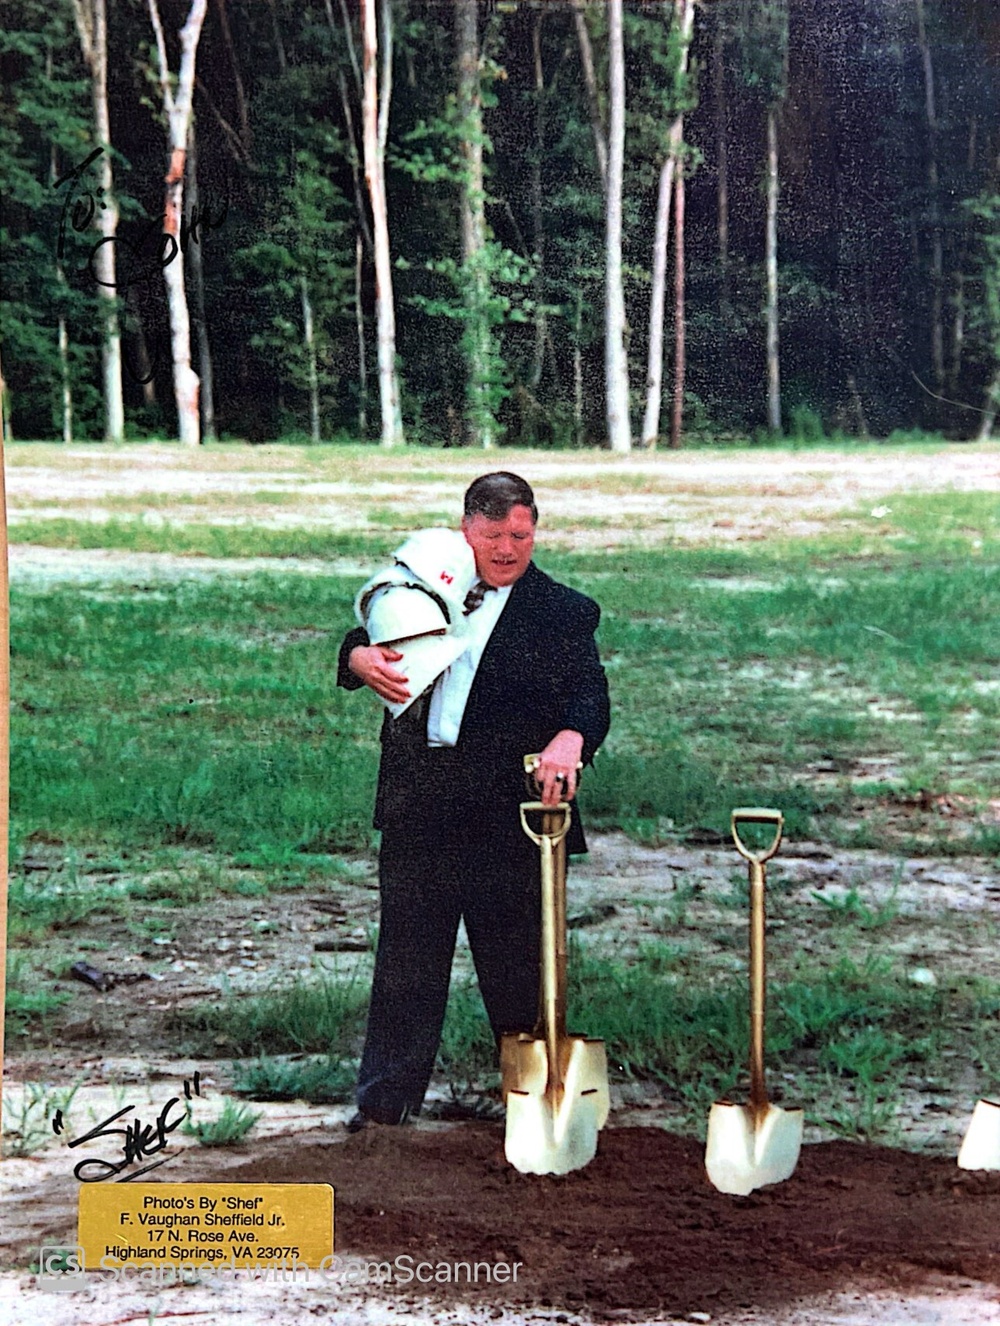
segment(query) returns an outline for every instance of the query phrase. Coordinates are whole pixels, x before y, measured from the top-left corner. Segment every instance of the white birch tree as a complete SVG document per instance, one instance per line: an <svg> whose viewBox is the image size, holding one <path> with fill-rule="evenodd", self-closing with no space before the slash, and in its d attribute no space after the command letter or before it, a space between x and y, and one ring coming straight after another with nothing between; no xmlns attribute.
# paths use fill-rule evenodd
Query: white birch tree
<svg viewBox="0 0 1000 1326"><path fill-rule="evenodd" d="M768 426L771 432L777 434L781 432L781 406L779 338L778 255L778 232L777 228L779 184L777 108L771 103L767 111L766 223L765 236L766 306L765 312L766 332L767 397Z"/></svg>
<svg viewBox="0 0 1000 1326"><path fill-rule="evenodd" d="M181 250L181 222L183 214L185 169L195 76L197 49L209 0L192 0L187 19L180 33L181 56L175 87L169 64L164 33L157 0L147 0L156 43L159 83L167 122L168 156L165 190L163 233L166 238L164 274L170 323L174 390L180 442L197 447L201 440L199 409L199 379L191 365L191 344L190 321L185 282L184 256Z"/></svg>
<svg viewBox="0 0 1000 1326"><path fill-rule="evenodd" d="M643 446L654 447L659 436L662 401L663 344L668 243L673 181L679 166L683 135L683 110L678 110L671 123L666 154L660 170L653 250L646 386L646 398L642 436ZM674 0L674 21L679 40L677 79L675 83L676 94L682 106L694 21L694 0Z"/></svg>
<svg viewBox="0 0 1000 1326"><path fill-rule="evenodd" d="M626 344L626 325L622 265L622 203L625 137L625 75L622 0L608 0L609 42L609 109L608 168L605 207L606 258L605 263L605 358L606 414L609 446L613 452L626 453L631 451L631 427L629 413L629 386Z"/></svg>
<svg viewBox="0 0 1000 1326"><path fill-rule="evenodd" d="M364 169L371 207L376 281L376 322L382 445L388 447L404 443L398 375L396 364L396 329L385 175L385 159L391 91L392 55L392 23L391 0L381 0L382 59L379 71L378 25L373 0L360 0L361 8L363 59L363 95L362 104Z"/></svg>
<svg viewBox="0 0 1000 1326"><path fill-rule="evenodd" d="M467 360L468 388L467 426L471 434L470 440L489 450L495 443L496 424L489 395L492 339L486 308L489 291L489 276L487 271L484 148L477 0L455 0L456 55L460 135L459 148L463 164L460 200L463 282L467 316L465 343Z"/></svg>
<svg viewBox="0 0 1000 1326"><path fill-rule="evenodd" d="M119 219L119 213L114 188L107 82L107 27L106 0L73 0L73 10L84 59L90 74L96 145L102 149L97 165L100 180L101 206L96 209L94 221L103 241L95 252L94 268L104 312L102 348L102 372L106 441L119 442L124 439L124 409L121 338L116 289L115 241Z"/></svg>

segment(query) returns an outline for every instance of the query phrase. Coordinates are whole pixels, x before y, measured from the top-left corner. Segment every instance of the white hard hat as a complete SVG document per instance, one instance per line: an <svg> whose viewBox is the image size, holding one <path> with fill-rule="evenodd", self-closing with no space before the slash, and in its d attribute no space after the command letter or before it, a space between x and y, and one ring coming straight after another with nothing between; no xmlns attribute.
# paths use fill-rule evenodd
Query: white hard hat
<svg viewBox="0 0 1000 1326"><path fill-rule="evenodd" d="M429 635L445 635L449 628L449 616L441 600L418 584L382 584L373 587L359 607L371 644L387 644Z"/></svg>
<svg viewBox="0 0 1000 1326"><path fill-rule="evenodd" d="M415 583L403 567L388 568L359 591L355 605L359 621L366 627L371 644L388 644L403 656L392 666L407 678L411 699L402 703L383 702L395 719L464 652L468 642L462 629L464 618L458 617L458 631L450 629L447 610L437 597Z"/></svg>
<svg viewBox="0 0 1000 1326"><path fill-rule="evenodd" d="M396 561L406 567L425 585L443 598L451 611L452 621L461 616L465 597L477 580L474 554L464 535L457 531L443 528L431 528L415 532L394 554Z"/></svg>
<svg viewBox="0 0 1000 1326"><path fill-rule="evenodd" d="M403 674L407 679L411 698L403 703L383 702L394 718L398 718L464 651L468 642L464 637L453 635L429 635L398 642L393 646L402 656L401 660L393 663L392 667Z"/></svg>

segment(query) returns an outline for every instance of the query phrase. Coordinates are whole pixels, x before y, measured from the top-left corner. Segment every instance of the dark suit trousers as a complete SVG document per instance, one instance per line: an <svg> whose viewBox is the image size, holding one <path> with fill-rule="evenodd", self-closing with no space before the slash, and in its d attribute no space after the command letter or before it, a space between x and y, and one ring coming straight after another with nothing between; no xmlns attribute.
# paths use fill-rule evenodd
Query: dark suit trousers
<svg viewBox="0 0 1000 1326"><path fill-rule="evenodd" d="M362 1111L379 1122L398 1122L406 1112L418 1113L433 1069L444 1018L458 924L464 918L480 988L495 1038L509 1031L530 1031L537 1021L540 948L539 852L517 823L489 833L465 816L453 820L384 829L380 857L381 918L365 1045L358 1079L357 1102Z"/></svg>

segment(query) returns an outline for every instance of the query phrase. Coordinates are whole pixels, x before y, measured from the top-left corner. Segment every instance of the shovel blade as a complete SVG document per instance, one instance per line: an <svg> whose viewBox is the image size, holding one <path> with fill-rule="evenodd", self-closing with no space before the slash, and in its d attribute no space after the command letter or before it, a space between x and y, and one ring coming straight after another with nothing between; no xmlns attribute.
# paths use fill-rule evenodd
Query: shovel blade
<svg viewBox="0 0 1000 1326"><path fill-rule="evenodd" d="M548 1058L545 1040L524 1036L503 1038L501 1053L503 1088L507 1109L504 1151L509 1162L522 1173L545 1174L564 1174L587 1165L596 1154L598 1132L607 1120L610 1105L604 1042L575 1036L562 1042L562 1089L554 1091L549 1086Z"/></svg>
<svg viewBox="0 0 1000 1326"><path fill-rule="evenodd" d="M758 1188L789 1179L797 1164L802 1143L803 1110L785 1110L769 1104L763 1112L757 1113L750 1107L717 1101L710 1110L705 1160L709 1179L718 1190L733 1195L747 1195Z"/></svg>
<svg viewBox="0 0 1000 1326"><path fill-rule="evenodd" d="M971 1170L1000 1170L1000 1103L981 1099L976 1105L959 1153L957 1163L960 1168Z"/></svg>

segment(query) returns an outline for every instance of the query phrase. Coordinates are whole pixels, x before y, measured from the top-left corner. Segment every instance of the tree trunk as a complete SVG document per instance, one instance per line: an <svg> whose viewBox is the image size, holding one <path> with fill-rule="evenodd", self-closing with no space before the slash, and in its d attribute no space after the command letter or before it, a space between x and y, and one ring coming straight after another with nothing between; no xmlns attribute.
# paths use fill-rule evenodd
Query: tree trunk
<svg viewBox="0 0 1000 1326"><path fill-rule="evenodd" d="M315 346L313 315L308 280L305 273L300 273L300 292L303 322L303 342L306 356L308 385L310 404L310 436L313 443L317 444L321 443L321 425L317 358Z"/></svg>
<svg viewBox="0 0 1000 1326"><path fill-rule="evenodd" d="M771 105L767 113L767 161L765 261L766 275L766 339L768 428L776 435L781 433L781 412L779 346L778 270L777 251L777 218L779 186L777 108Z"/></svg>
<svg viewBox="0 0 1000 1326"><path fill-rule="evenodd" d="M119 218L112 167L110 121L107 88L107 21L105 0L73 0L74 13L84 58L90 72L96 143L102 150L99 160L101 206L96 209L95 223L103 239L93 261L99 295L104 307L104 333L102 345L102 369L106 441L119 442L124 439L124 403L122 377L122 357L116 283L115 242Z"/></svg>
<svg viewBox="0 0 1000 1326"><path fill-rule="evenodd" d="M461 228L467 324L468 430L470 443L480 442L483 448L491 448L496 440L496 427L489 395L491 333L487 318L488 277L484 268L487 232L485 210L482 105L480 82L477 0L455 0L459 121L462 127L461 151L464 167L461 200Z"/></svg>
<svg viewBox="0 0 1000 1326"><path fill-rule="evenodd" d="M645 410L642 434L643 446L655 447L659 432L662 403L662 383L666 272L673 179L678 166L683 137L683 115L676 115L669 131L667 152L660 172L652 267ZM675 0L676 21L682 42L678 83L680 87L687 72L689 51L694 19L694 0Z"/></svg>
<svg viewBox="0 0 1000 1326"><path fill-rule="evenodd" d="M685 210L685 182L683 169L679 167L674 187L675 203L675 354L673 400L670 441L671 448L676 449L681 446L683 426L683 404L686 369L685 256L684 214Z"/></svg>
<svg viewBox="0 0 1000 1326"><path fill-rule="evenodd" d="M279 70L283 75L287 70L287 58L284 46L276 5L276 0L267 0L271 13L273 35Z"/></svg>
<svg viewBox="0 0 1000 1326"><path fill-rule="evenodd" d="M198 352L198 366L200 381L200 405L202 434L205 441L212 442L217 441L214 413L214 373L206 317L204 278L200 238L193 230L187 254L194 305L194 322ZM190 217L197 217L199 202L197 176L196 123L192 116L189 132L186 172L187 201Z"/></svg>
<svg viewBox="0 0 1000 1326"><path fill-rule="evenodd" d="M867 441L870 435L868 424L854 373L848 373L846 380L848 395L855 418L858 435L861 439Z"/></svg>
<svg viewBox="0 0 1000 1326"><path fill-rule="evenodd" d="M365 330L362 298L363 252L362 236L359 230L356 236L355 269L355 307L357 338L359 396L358 419L359 436L363 441L367 435L367 410L368 396Z"/></svg>
<svg viewBox="0 0 1000 1326"><path fill-rule="evenodd" d="M622 269L622 200L625 134L625 77L622 0L608 0L610 121L606 202L605 364L607 427L610 448L615 452L626 453L631 450L628 368L625 340L626 322Z"/></svg>
<svg viewBox="0 0 1000 1326"><path fill-rule="evenodd" d="M69 343L65 315L60 310L57 327L57 341L62 391L62 431L64 444L71 445L73 438L73 406L72 387L69 363ZM56 146L52 144L50 150L50 182L54 188L59 177ZM68 288L61 259L57 255L56 264L56 280L61 292ZM48 50L46 66L46 77L51 80L53 73L52 50Z"/></svg>
<svg viewBox="0 0 1000 1326"><path fill-rule="evenodd" d="M350 165L358 222L364 242L369 252L373 252L373 241L368 221L361 184L361 165L358 150L355 122L348 85L342 69L337 72L338 89L347 133L346 147ZM361 72L358 65L350 17L345 2L341 0L341 13L344 41L348 49L357 95L363 98L363 84ZM329 29L335 43L340 41L340 33L333 13L332 0L324 0Z"/></svg>
<svg viewBox="0 0 1000 1326"><path fill-rule="evenodd" d="M944 362L943 298L944 279L943 270L943 238L940 211L938 154L938 128L932 59L925 26L923 0L915 0L919 46L923 65L925 88L925 106L927 125L927 169L929 200L928 212L931 226L931 282L930 349L933 378L937 390L941 391L945 381Z"/></svg>
<svg viewBox="0 0 1000 1326"><path fill-rule="evenodd" d="M583 303L582 296L578 291L576 297L573 349L574 419L574 438L576 447L582 447L584 440L584 393L582 348L581 344L582 332L582 311Z"/></svg>
<svg viewBox="0 0 1000 1326"><path fill-rule="evenodd" d="M13 437L10 408L10 404L6 381L3 375L2 362L0 362L0 444L9 446L13 441ZM0 466L0 482L2 482L3 472Z"/></svg>
<svg viewBox="0 0 1000 1326"><path fill-rule="evenodd" d="M136 300L130 306L126 303L125 333L132 339L134 350L134 360L130 363L129 372L140 381L145 406L155 406L157 401L154 369L150 359L149 350L141 308ZM133 287L128 298L134 299L137 287Z"/></svg>
<svg viewBox="0 0 1000 1326"><path fill-rule="evenodd" d="M595 146L595 152L602 188L606 193L608 177L608 145L600 109L592 47L585 17L585 0L573 0L574 18L581 58L581 62Z"/></svg>
<svg viewBox="0 0 1000 1326"><path fill-rule="evenodd" d="M986 404L977 440L981 442L987 442L991 440L993 428L995 424L997 415L1000 410L1000 366L995 372L987 393Z"/></svg>
<svg viewBox="0 0 1000 1326"><path fill-rule="evenodd" d="M725 40L725 27L721 11L717 11L717 23L713 48L713 76L717 177L717 237L720 275L720 304L723 311L728 312L731 301L729 261L729 212L727 103L724 56Z"/></svg>
<svg viewBox="0 0 1000 1326"><path fill-rule="evenodd" d="M163 233L174 241L173 257L163 268L170 322L174 389L180 442L196 446L200 444L199 380L191 365L190 321L184 275L184 257L181 247L181 220L183 216L185 167L191 117L197 48L209 0L193 0L185 24L180 33L181 56L175 91L171 79L164 35L157 0L147 0L156 41L161 92L168 125L168 164L165 180L164 225Z"/></svg>
<svg viewBox="0 0 1000 1326"><path fill-rule="evenodd" d="M669 239L669 225L672 202L672 189L677 160L671 146L660 170L651 278L650 318L646 384L646 401L642 434L642 445L654 449L658 440L662 399L663 347L667 258Z"/></svg>
<svg viewBox="0 0 1000 1326"><path fill-rule="evenodd" d="M951 351L949 371L950 390L957 395L965 342L966 317L965 282L965 269L968 259L970 231L965 229L955 270L955 291L953 300L954 316L951 339ZM970 122L966 168L971 179L975 170L978 123L976 115L971 115Z"/></svg>
<svg viewBox="0 0 1000 1326"><path fill-rule="evenodd" d="M385 71L392 66L388 58L383 65L382 106L380 110L377 67L378 49L377 23L373 0L360 0L363 43L363 141L365 173L372 213L376 284L376 313L382 446L390 447L404 442L396 362L396 333L384 166L384 134L387 130L390 88L385 81ZM387 48L391 40L391 13L387 2L383 6L383 42Z"/></svg>
<svg viewBox="0 0 1000 1326"><path fill-rule="evenodd" d="M545 252L544 199L542 168L545 140L544 126L545 100L544 68L542 59L541 32L544 12L539 10L535 13L532 31L535 103L534 111L535 147L531 168L533 243L536 264L535 283L535 306L534 322L535 338L533 364L529 380L530 391L537 393L542 378L547 334L547 321L544 309L543 289Z"/></svg>
<svg viewBox="0 0 1000 1326"><path fill-rule="evenodd" d="M246 158L250 158L251 138L248 107L243 80L229 22L226 0L213 0L228 59L236 103L239 140Z"/></svg>

